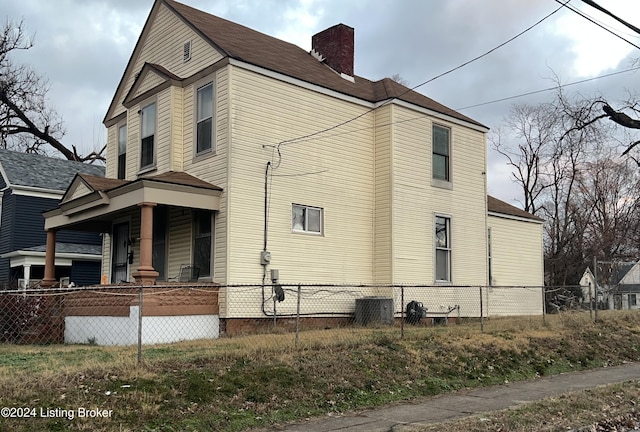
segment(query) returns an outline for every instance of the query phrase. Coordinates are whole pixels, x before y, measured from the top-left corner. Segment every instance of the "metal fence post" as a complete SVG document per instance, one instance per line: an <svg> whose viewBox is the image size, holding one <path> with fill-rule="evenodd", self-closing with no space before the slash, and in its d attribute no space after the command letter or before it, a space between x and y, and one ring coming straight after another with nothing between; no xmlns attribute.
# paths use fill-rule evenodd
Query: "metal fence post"
<svg viewBox="0 0 640 432"><path fill-rule="evenodd" d="M404 320L405 322L404 315L404 286L400 286L401 292L401 339L404 339Z"/></svg>
<svg viewBox="0 0 640 432"><path fill-rule="evenodd" d="M594 269L593 276L594 274L594 279L595 305L594 318L594 322L598 322L598 311L599 307L598 302L599 302L598 293L598 280L597 261L597 257L594 255L593 261L594 265Z"/></svg>
<svg viewBox="0 0 640 432"><path fill-rule="evenodd" d="M139 305L138 318L138 335L137 346L138 344L137 363L140 367L142 360L142 323L143 291L143 285L140 285L139 292L139 297L138 301Z"/></svg>
<svg viewBox="0 0 640 432"><path fill-rule="evenodd" d="M589 289L589 306L590 316L590 320L593 320L593 299L592 286L591 282L588 283Z"/></svg>
<svg viewBox="0 0 640 432"><path fill-rule="evenodd" d="M300 316L301 294L301 286L302 285L298 284L297 291L297 299L296 320L296 324L295 343L295 347L298 348L299 342L300 320Z"/></svg>
<svg viewBox="0 0 640 432"><path fill-rule="evenodd" d="M546 290L545 286L543 286L541 287L542 297L542 315L543 325L546 325Z"/></svg>
<svg viewBox="0 0 640 432"><path fill-rule="evenodd" d="M480 316L481 332L484 332L483 305L483 291L482 286L479 287L480 293Z"/></svg>

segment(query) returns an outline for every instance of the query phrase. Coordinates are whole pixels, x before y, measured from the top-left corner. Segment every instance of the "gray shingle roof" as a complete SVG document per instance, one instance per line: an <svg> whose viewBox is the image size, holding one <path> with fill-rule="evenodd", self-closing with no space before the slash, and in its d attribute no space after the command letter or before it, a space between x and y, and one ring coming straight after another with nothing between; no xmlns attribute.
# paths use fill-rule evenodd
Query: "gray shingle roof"
<svg viewBox="0 0 640 432"><path fill-rule="evenodd" d="M96 176L104 176L105 170L103 166L91 165L85 163L55 158L34 154L23 153L4 149L0 149L0 164L6 178L4 179L9 185L33 187L64 192L67 188L77 173L84 173Z"/></svg>
<svg viewBox="0 0 640 432"><path fill-rule="evenodd" d="M94 245L71 243L60 243L56 242L56 254L77 254L100 255L102 253L100 245ZM40 245L22 249L20 249L24 251L39 252L46 252L46 245Z"/></svg>

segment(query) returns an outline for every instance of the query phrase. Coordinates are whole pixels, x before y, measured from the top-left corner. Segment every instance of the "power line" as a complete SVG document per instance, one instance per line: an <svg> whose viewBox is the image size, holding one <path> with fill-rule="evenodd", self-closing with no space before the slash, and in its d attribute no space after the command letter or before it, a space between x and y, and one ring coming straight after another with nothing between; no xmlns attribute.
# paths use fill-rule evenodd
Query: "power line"
<svg viewBox="0 0 640 432"><path fill-rule="evenodd" d="M470 105L454 109L457 111L468 109L523 97L559 89L600 79L634 71L640 70L640 66L627 69L581 80L532 91L510 96ZM323 138L334 138L340 136L372 129L394 125L424 119L424 115L418 116L386 123L363 127L327 135ZM320 138L309 137L311 138L300 139L298 142L312 141ZM311 173L316 174L317 172Z"/></svg>
<svg viewBox="0 0 640 432"><path fill-rule="evenodd" d="M616 20L637 33L640 34L640 29L637 27L620 18L606 9L599 5L593 0L581 0L586 4L602 12Z"/></svg>
<svg viewBox="0 0 640 432"><path fill-rule="evenodd" d="M569 83L538 90L528 92L516 95L493 100L472 105L465 106L460 108L456 108L457 111L462 110L468 109L491 104L522 97L545 92L579 84L592 81L599 79L633 71L639 70L640 66L599 76L581 80Z"/></svg>
<svg viewBox="0 0 640 432"><path fill-rule="evenodd" d="M399 95L388 100L376 107L370 109L359 115L340 123L325 129L302 136L282 141L276 145L278 149L281 146L291 144L303 140L328 132L346 125L355 121L369 114L379 108L386 105L392 101L401 97L406 94L435 80L449 74L466 66L488 55L516 39L529 31L559 11L564 6L568 4L571 0L566 0L563 4L560 0L556 0L562 5L557 8L533 24L509 39L482 54L471 59L455 67L437 75L413 87L408 89Z"/></svg>
<svg viewBox="0 0 640 432"><path fill-rule="evenodd" d="M561 7L565 7L601 28L638 49L640 49L640 46L637 45L611 30L602 25L594 20L577 9L572 7L567 4L569 2L562 3L561 0L555 0L556 2L561 4Z"/></svg>

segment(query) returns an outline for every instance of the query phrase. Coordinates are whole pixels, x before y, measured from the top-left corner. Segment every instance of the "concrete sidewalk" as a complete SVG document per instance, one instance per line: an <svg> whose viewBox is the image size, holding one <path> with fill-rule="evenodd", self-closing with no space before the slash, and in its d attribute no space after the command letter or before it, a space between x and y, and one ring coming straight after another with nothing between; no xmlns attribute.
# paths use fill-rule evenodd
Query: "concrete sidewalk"
<svg viewBox="0 0 640 432"><path fill-rule="evenodd" d="M624 365L563 374L532 380L445 394L411 403L399 404L360 412L356 414L332 417L324 417L280 428L279 431L312 432L348 431L353 432L399 432L411 430L411 425L426 425L464 417L484 412L502 410L523 403L560 395L564 393L586 389L608 384L640 379L640 363L629 363Z"/></svg>

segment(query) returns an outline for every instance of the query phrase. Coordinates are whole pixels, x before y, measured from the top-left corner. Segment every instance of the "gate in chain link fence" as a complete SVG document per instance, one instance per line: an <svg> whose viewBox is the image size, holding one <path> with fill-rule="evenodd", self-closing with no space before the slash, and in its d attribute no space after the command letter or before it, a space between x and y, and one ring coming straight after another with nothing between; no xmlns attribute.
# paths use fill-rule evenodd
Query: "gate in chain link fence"
<svg viewBox="0 0 640 432"><path fill-rule="evenodd" d="M304 335L304 330L339 329L357 339L362 328L385 328L402 337L406 328L468 321L482 328L485 319L491 317L518 316L538 316L544 319L545 291L544 287L510 287L340 284L332 285L219 285L202 283L182 284L148 286L124 285L55 289L32 289L0 292L0 342L15 344L72 344L137 346L139 361L145 346L197 340L214 340L221 337L241 339L242 335L294 333L296 347Z"/></svg>

